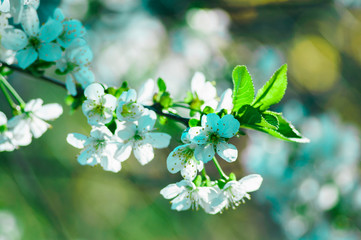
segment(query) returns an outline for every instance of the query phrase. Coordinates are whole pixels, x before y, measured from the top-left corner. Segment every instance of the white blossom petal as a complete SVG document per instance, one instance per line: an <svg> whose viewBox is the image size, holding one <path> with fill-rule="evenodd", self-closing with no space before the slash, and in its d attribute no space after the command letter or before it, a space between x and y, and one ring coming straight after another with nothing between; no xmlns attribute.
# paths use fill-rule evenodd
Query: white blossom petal
<svg viewBox="0 0 361 240"><path fill-rule="evenodd" d="M177 147L171 152L167 158L167 167L168 171L174 174L181 170L183 167L184 166L183 163L187 161L189 157L186 153L189 147L189 144L185 144L187 145L182 145Z"/></svg>
<svg viewBox="0 0 361 240"><path fill-rule="evenodd" d="M147 143L143 143L141 140L140 142L136 142L134 148L134 155L140 163L142 165L144 165L148 163L154 158L154 154L152 145Z"/></svg>
<svg viewBox="0 0 361 240"><path fill-rule="evenodd" d="M12 132L13 138L12 140L13 144L17 145L18 146L26 146L30 144L32 139L32 134L31 134L29 125L26 124L26 121L22 120L23 121L19 121L19 123L23 123L24 124L19 124L11 128L10 131Z"/></svg>
<svg viewBox="0 0 361 240"><path fill-rule="evenodd" d="M227 113L230 114L233 108L233 102L232 96L233 92L232 89L228 88L230 89L225 90L221 96L220 101L218 104L216 109L215 110L216 112L220 112L223 109L227 110Z"/></svg>
<svg viewBox="0 0 361 240"><path fill-rule="evenodd" d="M216 88L213 86L211 82L206 81L204 74L200 72L196 72L193 77L191 83L191 91L197 93L199 99L205 101L205 105L208 105L210 100L213 100L217 96L216 92Z"/></svg>
<svg viewBox="0 0 361 240"><path fill-rule="evenodd" d="M145 109L144 115L140 117L138 121L138 128L140 132L144 132L152 130L154 127L157 117L154 111L148 110L149 109Z"/></svg>
<svg viewBox="0 0 361 240"><path fill-rule="evenodd" d="M164 198L169 199L173 198L180 194L185 188L184 186L177 183L178 184L170 184L161 190L160 193Z"/></svg>
<svg viewBox="0 0 361 240"><path fill-rule="evenodd" d="M39 59L46 61L51 62L59 60L62 56L62 51L59 45L55 43L48 43L44 42L39 45L38 50L39 55Z"/></svg>
<svg viewBox="0 0 361 240"><path fill-rule="evenodd" d="M190 209L191 205L192 205L192 201L186 196L190 196L189 195L187 192L183 192L177 197L173 200L171 201L172 203L171 209L179 211L187 210Z"/></svg>
<svg viewBox="0 0 361 240"><path fill-rule="evenodd" d="M215 113L211 113L207 115L203 115L201 123L202 127L207 131L216 132L218 128L218 122L220 121L220 117L216 114Z"/></svg>
<svg viewBox="0 0 361 240"><path fill-rule="evenodd" d="M139 91L138 92L138 98L137 102L143 104L147 105L151 105L153 102L153 98L155 91L154 92L155 87L155 83L153 79L148 79L141 87Z"/></svg>
<svg viewBox="0 0 361 240"><path fill-rule="evenodd" d="M132 149L132 143L127 143L125 144L120 146L116 152L114 158L119 161L122 162L128 159L130 156Z"/></svg>
<svg viewBox="0 0 361 240"><path fill-rule="evenodd" d="M181 170L181 176L185 179L191 181L196 177L197 173L197 165L196 161L192 160L189 160L184 166Z"/></svg>
<svg viewBox="0 0 361 240"><path fill-rule="evenodd" d="M6 125L7 121L7 119L6 115L2 112L0 110L0 126L5 125Z"/></svg>
<svg viewBox="0 0 361 240"><path fill-rule="evenodd" d="M17 51L22 49L25 48L28 43L28 39L25 33L19 29L11 28L6 28L4 31L2 36L1 37L1 44L7 49L13 50Z"/></svg>
<svg viewBox="0 0 361 240"><path fill-rule="evenodd" d="M118 161L117 161L109 156L106 155L101 157L100 163L104 170L109 171L115 172L115 173L120 171L121 169L121 163Z"/></svg>
<svg viewBox="0 0 361 240"><path fill-rule="evenodd" d="M54 104L47 104L43 106L35 111L34 112L35 115L44 120L53 120L57 118L63 113L63 109L61 105L56 103L52 103Z"/></svg>
<svg viewBox="0 0 361 240"><path fill-rule="evenodd" d="M239 182L244 190L244 191L248 192L252 192L258 190L260 187L262 183L263 179L259 174L253 174L246 176L239 180Z"/></svg>
<svg viewBox="0 0 361 240"><path fill-rule="evenodd" d="M155 148L159 148L159 149L168 147L170 142L171 137L170 135L165 133L161 133L155 132L156 133L151 132L149 133L144 134L144 141L150 144Z"/></svg>
<svg viewBox="0 0 361 240"><path fill-rule="evenodd" d="M225 142L222 141L218 143L216 147L217 149L217 154L222 158L228 162L235 162L238 156L238 151L236 147L232 144L229 144Z"/></svg>
<svg viewBox="0 0 361 240"><path fill-rule="evenodd" d="M224 116L220 119L219 124L219 128L218 132L221 137L226 138L230 138L236 135L239 130L240 124L238 120L233 117L233 115L228 114Z"/></svg>
<svg viewBox="0 0 361 240"><path fill-rule="evenodd" d="M24 9L21 20L21 24L25 32L30 36L36 36L39 32L39 20L37 12L33 7L29 7L25 6Z"/></svg>
<svg viewBox="0 0 361 240"><path fill-rule="evenodd" d="M129 89L127 92L127 93L125 101L128 102L135 102L137 98L137 94L135 90L133 89Z"/></svg>
<svg viewBox="0 0 361 240"><path fill-rule="evenodd" d="M82 134L76 133L71 133L67 135L67 139L66 139L69 144L79 149L80 149L84 148L84 144L86 141L88 137Z"/></svg>
<svg viewBox="0 0 361 240"><path fill-rule="evenodd" d="M115 135L117 135L121 140L126 141L134 137L137 130L137 126L134 123L130 122L123 122L119 123L118 121L116 132L115 130Z"/></svg>
<svg viewBox="0 0 361 240"><path fill-rule="evenodd" d="M19 51L16 53L16 57L18 61L18 65L23 69L27 68L29 66L33 63L35 62L38 57L38 52L31 46L29 46L24 49Z"/></svg>
<svg viewBox="0 0 361 240"><path fill-rule="evenodd" d="M62 23L56 20L50 18L45 24L41 26L39 33L39 38L43 41L48 43L54 40L63 32L63 28Z"/></svg>
<svg viewBox="0 0 361 240"><path fill-rule="evenodd" d="M93 166L97 164L98 162L95 156L96 150L93 148L84 148L81 152L79 156L78 155L78 160L79 164L84 165L89 165Z"/></svg>
<svg viewBox="0 0 361 240"><path fill-rule="evenodd" d="M209 162L213 158L215 154L214 147L212 144L207 144L209 145L200 145L195 148L195 152L194 153L195 157L198 161L202 161L205 163Z"/></svg>
<svg viewBox="0 0 361 240"><path fill-rule="evenodd" d="M85 89L84 94L87 99L98 101L104 94L104 89L102 85L98 83L92 83Z"/></svg>
<svg viewBox="0 0 361 240"><path fill-rule="evenodd" d="M107 94L103 96L103 107L108 108L113 111L114 111L116 107L116 103L117 101L116 97L110 94Z"/></svg>
<svg viewBox="0 0 361 240"><path fill-rule="evenodd" d="M188 132L189 138L192 142L200 145L201 144L205 144L207 142L208 138L208 136L206 132L204 132L202 127L191 127Z"/></svg>
<svg viewBox="0 0 361 240"><path fill-rule="evenodd" d="M34 137L34 138L38 138L44 134L49 127L50 129L50 125L46 122L42 120L41 119L36 117L33 117L27 121L29 121L30 130Z"/></svg>

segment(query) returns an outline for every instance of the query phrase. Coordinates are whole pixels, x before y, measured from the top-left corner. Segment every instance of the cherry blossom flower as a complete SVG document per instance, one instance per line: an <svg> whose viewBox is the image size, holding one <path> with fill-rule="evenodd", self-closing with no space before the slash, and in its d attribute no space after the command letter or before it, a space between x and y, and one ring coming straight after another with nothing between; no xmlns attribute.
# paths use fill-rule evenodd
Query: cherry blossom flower
<svg viewBox="0 0 361 240"><path fill-rule="evenodd" d="M165 133L151 132L154 130L154 126L156 119L156 114L152 111L145 109L145 114L136 122L127 122L119 123L115 134L123 141L124 145L120 147L116 153L116 158L122 161L128 159L131 153L132 149L134 149L134 155L136 159L140 162L140 164L144 165L151 161L154 157L154 152L153 148L159 148L159 149L168 147L171 137L171 136Z"/></svg>
<svg viewBox="0 0 361 240"><path fill-rule="evenodd" d="M81 39L75 39L66 50L64 56L59 60L56 63L57 68L62 72L67 72L66 77L66 85L67 89L71 95L75 96L77 94L76 83L80 83L83 88L85 88L94 81L94 73L90 70L89 66L93 56L92 52L90 48L87 44L85 40Z"/></svg>
<svg viewBox="0 0 361 240"><path fill-rule="evenodd" d="M145 105L149 105L153 104L153 97L155 93L155 83L153 79L148 79L140 88L138 92L138 97L137 102L142 104Z"/></svg>
<svg viewBox="0 0 361 240"><path fill-rule="evenodd" d="M113 113L116 107L116 99L113 95L109 94L105 94L104 89L102 85L98 83L94 83L85 88L84 94L87 99L83 102L82 109L84 114L87 118L89 124L94 125L100 125L108 123L113 119Z"/></svg>
<svg viewBox="0 0 361 240"><path fill-rule="evenodd" d="M230 114L232 110L233 106L232 99L233 101L232 96L233 92L232 89L228 88L230 89L225 90L222 94L220 98L220 100L216 108L215 107L215 112L219 112L223 109L227 110L227 113Z"/></svg>
<svg viewBox="0 0 361 240"><path fill-rule="evenodd" d="M67 48L72 44L74 40L77 40L82 38L86 33L86 31L84 27L80 21L75 19L66 19L61 9L57 8L54 12L54 19L62 24L63 28L63 29L62 33L58 36L57 41L62 47Z"/></svg>
<svg viewBox="0 0 361 240"><path fill-rule="evenodd" d="M113 135L108 128L104 126L94 127L91 131L89 137L78 133L74 133L68 134L67 138L67 142L73 146L77 148L82 150L78 156L78 162L82 165L87 165L94 166L99 163L105 171L119 172L121 169L121 161L114 158L114 154L120 143L115 139Z"/></svg>
<svg viewBox="0 0 361 240"><path fill-rule="evenodd" d="M203 101L204 101L204 103L201 108L202 110L207 106L211 107L214 109L216 108L218 103L216 99L217 98L217 94L216 89L212 84L211 82L207 81L206 80L204 74L200 72L196 72L193 77L191 81L191 90L192 92L197 94L198 98Z"/></svg>
<svg viewBox="0 0 361 240"><path fill-rule="evenodd" d="M198 187L192 182L187 180L183 180L174 184L170 184L161 190L160 192L163 197L167 199L174 199L170 201L172 204L171 209L181 211L187 210L191 208L197 210L201 207L208 213L211 201L217 194L216 189L212 187Z"/></svg>
<svg viewBox="0 0 361 240"><path fill-rule="evenodd" d="M26 104L22 113L13 117L13 118L9 120L8 124L9 128L13 128L18 127L26 129L28 127L30 131L35 138L38 138L43 135L46 131L51 125L45 121L57 119L63 112L62 106L56 103L43 105L43 99L33 99Z"/></svg>
<svg viewBox="0 0 361 240"><path fill-rule="evenodd" d="M239 121L237 120L230 114L226 115L221 118L215 113L202 116L201 127L194 127L190 128L189 132L191 140L193 143L197 144L197 146L194 153L197 160L202 161L206 163L214 157L216 149L218 155L228 162L232 162L236 160L238 155L238 151L235 146L226 142L227 139L231 138L236 135L239 129L240 125Z"/></svg>
<svg viewBox="0 0 361 240"><path fill-rule="evenodd" d="M191 181L197 176L197 171L201 171L203 168L203 161L197 161L194 157L194 152L197 145L189 141L189 135L187 130L182 135L182 142L186 144L177 147L170 153L167 159L167 165L168 171L174 174L180 171L183 178L187 180Z"/></svg>
<svg viewBox="0 0 361 240"><path fill-rule="evenodd" d="M135 90L133 89L128 90L122 93L118 100L118 106L116 110L116 112L117 118L121 121L135 121L139 119L143 114L145 112L145 108L140 104L136 102L137 98L137 94Z"/></svg>
<svg viewBox="0 0 361 240"><path fill-rule="evenodd" d="M12 151L16 149L20 146L25 146L30 144L32 136L30 132L29 126L25 125L23 126L16 126L12 128L8 128L7 123L7 119L6 115L2 112L0 112L0 152L3 151Z"/></svg>
<svg viewBox="0 0 361 240"><path fill-rule="evenodd" d="M12 28L6 28L1 40L3 46L8 49L18 51L16 55L17 60L20 67L25 69L33 63L38 58L45 61L54 61L61 58L62 51L59 45L55 43L51 43L62 33L63 28L60 22L50 18L45 24L40 27L39 24L39 19L35 8L26 5L22 14L21 25L24 30Z"/></svg>
<svg viewBox="0 0 361 240"><path fill-rule="evenodd" d="M224 208L228 209L228 207L236 208L242 201L244 204L245 198L250 199L249 192L253 192L259 189L261 185L263 180L261 176L257 174L251 174L237 181L234 180L227 182L219 194L212 202L211 206L213 213L221 212Z"/></svg>

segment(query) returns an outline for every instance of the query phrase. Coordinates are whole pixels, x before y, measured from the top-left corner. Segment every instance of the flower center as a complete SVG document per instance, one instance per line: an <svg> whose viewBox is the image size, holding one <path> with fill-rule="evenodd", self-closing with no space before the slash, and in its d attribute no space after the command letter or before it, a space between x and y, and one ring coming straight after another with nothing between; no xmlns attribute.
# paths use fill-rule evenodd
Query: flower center
<svg viewBox="0 0 361 240"><path fill-rule="evenodd" d="M75 68L79 67L78 66L76 63L68 62L67 63L67 68L66 68L68 72L72 72Z"/></svg>
<svg viewBox="0 0 361 240"><path fill-rule="evenodd" d="M36 49L38 48L41 42L39 39L40 38L34 37L30 37L29 40L28 39L30 45Z"/></svg>
<svg viewBox="0 0 361 240"><path fill-rule="evenodd" d="M193 157L194 153L194 149L189 148L185 148L181 153L181 155L183 155L186 163L187 162L188 162L189 159Z"/></svg>
<svg viewBox="0 0 361 240"><path fill-rule="evenodd" d="M102 114L104 111L105 107L104 106L100 104L101 105L97 105L93 110L96 114Z"/></svg>
<svg viewBox="0 0 361 240"><path fill-rule="evenodd" d="M101 140L100 139L96 140L96 141L94 145L94 147L97 151L99 148L102 148L105 142L105 140Z"/></svg>
<svg viewBox="0 0 361 240"><path fill-rule="evenodd" d="M135 114L134 110L135 106L134 107L134 102L130 102L128 103L127 103L122 106L122 110L121 115L125 117L130 116L134 116Z"/></svg>
<svg viewBox="0 0 361 240"><path fill-rule="evenodd" d="M137 131L134 136L134 140L137 141L143 140L143 138Z"/></svg>
<svg viewBox="0 0 361 240"><path fill-rule="evenodd" d="M216 133L211 133L209 137L209 141L214 144L217 144L219 142L220 138L220 136Z"/></svg>

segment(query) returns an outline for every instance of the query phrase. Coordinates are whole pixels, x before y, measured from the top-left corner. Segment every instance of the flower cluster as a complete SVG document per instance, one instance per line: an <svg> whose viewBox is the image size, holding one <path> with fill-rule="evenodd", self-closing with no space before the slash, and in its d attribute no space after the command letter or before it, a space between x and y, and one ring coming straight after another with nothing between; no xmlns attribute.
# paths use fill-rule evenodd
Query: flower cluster
<svg viewBox="0 0 361 240"><path fill-rule="evenodd" d="M56 73L62 75L66 75L66 87L71 95L77 95L77 88L76 84L78 83L84 88L94 81L94 75L89 67L91 61L93 57L92 52L86 42L83 38L86 32L80 21L72 19L66 19L60 9L56 9L53 16L48 19L45 23L40 24L37 10L40 1L26 1L26 4L19 4L22 6L13 6L17 1L6 2L5 0L1 6L2 16L5 12L7 17L1 17L1 22L5 24L0 24L1 44L3 48L15 52L18 65L24 69L31 67L36 68L40 66L43 68L50 66L42 63L46 62L51 64L56 63L57 68ZM18 21L23 29L20 29L8 24L7 19L10 15L13 19L13 23ZM11 10L16 8L16 12Z"/></svg>
<svg viewBox="0 0 361 240"><path fill-rule="evenodd" d="M212 159L216 161L215 156L216 153L222 158L228 162L234 162L237 158L238 152L235 146L226 142L230 138L237 134L240 124L232 115L226 115L221 118L215 113L202 116L201 127L192 127L185 131L182 136L182 140L185 144L177 147L171 152L167 159L167 168L172 174L180 171L184 180L175 184L170 184L160 192L166 199L175 198L172 202L172 208L179 211L183 210L187 210L191 207L197 209L199 205L208 213L214 214L220 212L225 208L238 206L246 198L250 199L248 192L252 192L258 190L262 182L261 176L255 174L245 177L238 181L234 177L221 176L224 178L211 183L206 175L201 176L196 174L204 169L204 164L209 162Z"/></svg>
<svg viewBox="0 0 361 240"><path fill-rule="evenodd" d="M239 121L231 114L226 114L220 117L220 113L223 109L230 113L233 105L231 95L228 90L223 94L220 102L216 101L216 89L211 83L206 81L202 73L196 73L192 80L192 91L195 95L195 101L201 100L200 109L207 107L215 108L218 113L211 113L202 116L200 126L194 126L187 129L183 132L181 139L184 144L177 147L170 153L167 159L167 167L170 173L175 173L180 172L184 180L174 184L171 184L160 191L165 199L172 199L172 209L179 211L202 207L207 213L214 214L221 212L225 208L238 206L246 198L251 199L248 193L258 190L262 182L262 176L254 174L245 177L238 181L233 173L227 177L220 168L216 159L216 154L227 162L232 162L236 161L238 154L237 148L232 144L228 143L228 140L237 135L240 127ZM217 167L221 172L221 179L211 182L205 171L204 165L213 159ZM197 174L201 171L201 175Z"/></svg>
<svg viewBox="0 0 361 240"><path fill-rule="evenodd" d="M2 112L0 112L0 151L12 151L20 146L25 146L30 144L33 137L38 138L44 134L51 126L47 121L56 119L62 114L63 110L60 105L55 103L43 105L43 102L40 98L31 100L23 106L18 114L13 117L8 121L6 115Z"/></svg>
<svg viewBox="0 0 361 240"><path fill-rule="evenodd" d="M180 172L183 179L162 189L161 194L167 199L171 199L172 208L179 211L202 208L208 213L213 214L219 213L230 207L234 208L251 197L249 193L259 189L263 180L259 174L252 174L237 180L235 173L225 174L217 160L217 156L229 163L236 161L238 157L238 149L229 141L241 132L240 127L261 131L287 141L308 142L281 114L267 110L270 106L279 102L282 98L287 85L287 66L283 65L259 91L255 97L253 81L245 66L237 66L232 73L234 89L227 89L218 99L216 89L213 83L206 80L205 75L199 72L194 75L191 82L191 89L184 100L175 102L170 94L164 81L160 77L157 83L159 91L155 92L155 82L149 79L138 93L124 82L120 88L110 87L94 82L94 75L90 68L93 54L84 37L86 32L80 21L66 18L60 9L56 9L46 22L40 23L37 10L39 5L39 0L20 1L2 0L0 4L0 32L1 48L11 52L0 56L2 61L12 64L11 56L15 56L18 66L30 74L50 80L43 75L48 67L54 66L56 75L64 75L65 83L55 83L66 87L71 96L66 97L73 110L80 106L91 128L89 135L69 133L66 142L81 150L77 158L80 165L101 166L105 171L120 172L123 162L129 158L132 153L142 166L155 159L154 149L166 148L170 143L171 136L165 133L156 132L157 114L161 115L158 124L166 124L169 118L187 125L181 137L183 144L175 148L167 157L167 167L170 173ZM57 118L62 112L61 106L56 104L42 105L42 99L32 100L26 104L6 80L12 66L5 64L0 69L0 87L16 115L8 121L5 115L0 111L0 150L11 151L19 146L30 144L32 137L39 138L50 126L46 121ZM206 163L213 163L221 178L213 180L206 174ZM186 108L190 118L183 117L178 113L177 108ZM199 21L194 18L192 24L196 29ZM19 105L15 104L12 97L16 99ZM210 32L219 31L209 29Z"/></svg>
<svg viewBox="0 0 361 240"><path fill-rule="evenodd" d="M92 128L89 137L76 133L69 134L67 138L68 143L82 150L78 158L79 163L93 166L100 163L104 170L116 172L121 171L121 163L129 158L132 150L136 159L143 165L149 163L154 157L154 148L166 148L169 144L171 136L165 133L152 132L155 130L154 126L157 118L155 112L147 109L137 101L137 94L135 90L131 89L122 92L118 98L111 94L107 93L107 88L98 83L93 83L86 88L84 93L86 98L82 106L83 112ZM144 96L140 96L138 99L144 98Z"/></svg>

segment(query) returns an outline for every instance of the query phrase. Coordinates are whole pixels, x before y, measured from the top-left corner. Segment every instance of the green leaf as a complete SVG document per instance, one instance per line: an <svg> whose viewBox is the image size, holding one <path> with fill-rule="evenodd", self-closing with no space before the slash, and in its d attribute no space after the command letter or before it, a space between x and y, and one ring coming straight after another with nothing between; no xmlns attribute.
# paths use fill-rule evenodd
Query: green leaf
<svg viewBox="0 0 361 240"><path fill-rule="evenodd" d="M279 124L279 122L277 116L274 115L273 112L269 111L264 111L266 112L262 113L262 117L266 120L265 121L276 128L278 128Z"/></svg>
<svg viewBox="0 0 361 240"><path fill-rule="evenodd" d="M277 119L279 123L278 129L273 129L261 126L241 126L248 128L264 132L269 134L280 139L292 142L304 143L308 143L310 140L307 138L301 135L296 129L290 122L283 118L282 114L272 112L277 118Z"/></svg>
<svg viewBox="0 0 361 240"><path fill-rule="evenodd" d="M242 125L254 125L261 122L262 120L262 116L260 112L256 109L249 105L244 105L239 111L237 119L240 123Z"/></svg>
<svg viewBox="0 0 361 240"><path fill-rule="evenodd" d="M235 112L239 110L242 106L249 104L251 104L254 97L254 88L253 84L252 79L246 67L247 66L236 66L233 71L232 73L232 77L234 85L233 96L233 110L231 111Z"/></svg>
<svg viewBox="0 0 361 240"><path fill-rule="evenodd" d="M158 87L160 92L165 92L166 90L166 85L163 79L162 78L158 78L157 83Z"/></svg>
<svg viewBox="0 0 361 240"><path fill-rule="evenodd" d="M262 111L266 110L272 105L277 103L282 99L284 94L287 87L287 66L286 64L282 66L273 74L273 75L269 81L258 91L256 97L251 105L256 108L258 108Z"/></svg>
<svg viewBox="0 0 361 240"><path fill-rule="evenodd" d="M261 112L257 109L249 105L245 105L239 110L240 114L237 118L239 121L241 125L241 127L244 126L252 128L253 127L264 127L272 129L277 129L277 126L274 125L270 123L266 120Z"/></svg>

